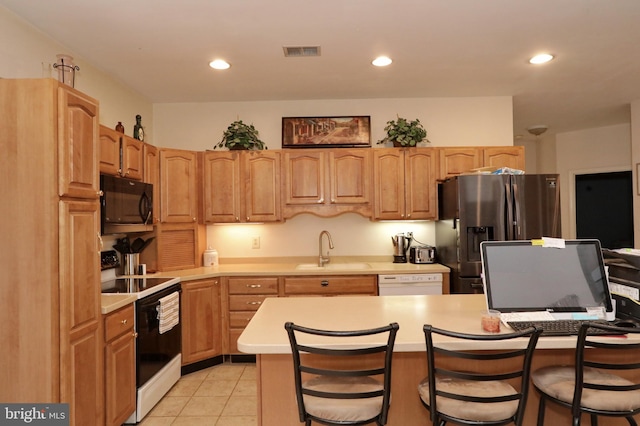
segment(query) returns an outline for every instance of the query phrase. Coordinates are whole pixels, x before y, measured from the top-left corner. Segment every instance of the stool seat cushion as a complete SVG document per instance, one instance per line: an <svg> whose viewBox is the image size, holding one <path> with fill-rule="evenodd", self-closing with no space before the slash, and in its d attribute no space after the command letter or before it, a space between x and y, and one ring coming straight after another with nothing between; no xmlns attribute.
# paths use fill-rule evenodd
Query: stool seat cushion
<svg viewBox="0 0 640 426"><path fill-rule="evenodd" d="M519 400L485 403L461 401L437 395L436 403L438 412L453 417L468 420L474 420L479 422L490 421L497 421L510 418L515 415L518 408ZM516 390L508 383L501 381L473 381L450 378L436 378L436 388L440 391L469 396L493 397L518 394ZM420 397L425 404L429 405L429 389L428 378L424 378L418 386Z"/></svg>
<svg viewBox="0 0 640 426"><path fill-rule="evenodd" d="M551 397L572 404L575 382L575 368L571 366L547 366L539 369L532 373L532 382L538 389ZM626 391L609 391L589 389L583 389L581 404L584 407L600 410L617 411L629 411L640 408L640 390ZM584 382L589 383L607 385L632 385L633 383L619 376L587 367L584 370Z"/></svg>
<svg viewBox="0 0 640 426"><path fill-rule="evenodd" d="M382 409L383 396L360 399L328 399L307 395L303 395L306 412L313 416L333 421L355 422L374 418L379 415ZM302 388L318 391L329 392L346 393L381 391L383 387L382 383L370 377L349 377L317 376L303 383Z"/></svg>

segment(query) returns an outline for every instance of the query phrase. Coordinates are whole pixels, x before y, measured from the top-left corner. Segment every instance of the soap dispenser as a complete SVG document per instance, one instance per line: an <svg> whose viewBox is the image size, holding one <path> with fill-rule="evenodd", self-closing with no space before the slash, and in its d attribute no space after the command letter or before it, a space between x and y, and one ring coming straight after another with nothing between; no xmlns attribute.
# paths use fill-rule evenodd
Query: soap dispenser
<svg viewBox="0 0 640 426"><path fill-rule="evenodd" d="M209 246L204 252L203 257L203 266L207 267L208 266L218 266L218 255L217 251Z"/></svg>

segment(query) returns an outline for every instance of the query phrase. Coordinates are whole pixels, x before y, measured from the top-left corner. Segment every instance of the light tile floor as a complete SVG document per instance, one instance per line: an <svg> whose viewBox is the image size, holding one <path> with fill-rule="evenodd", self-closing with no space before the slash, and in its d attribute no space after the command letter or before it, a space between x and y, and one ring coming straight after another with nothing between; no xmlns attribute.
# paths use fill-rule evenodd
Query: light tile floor
<svg viewBox="0 0 640 426"><path fill-rule="evenodd" d="M249 363L224 363L183 376L143 420L139 425L146 426L183 425L196 426L202 425L213 426L257 426L257 403L256 370L255 364Z"/></svg>

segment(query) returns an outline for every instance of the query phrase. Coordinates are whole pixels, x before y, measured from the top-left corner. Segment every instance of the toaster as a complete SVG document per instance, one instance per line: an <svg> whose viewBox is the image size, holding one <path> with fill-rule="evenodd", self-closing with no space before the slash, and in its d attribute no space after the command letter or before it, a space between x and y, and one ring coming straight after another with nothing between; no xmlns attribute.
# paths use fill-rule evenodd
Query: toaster
<svg viewBox="0 0 640 426"><path fill-rule="evenodd" d="M426 245L424 246L414 246L410 247L409 252L409 262L416 264L429 264L435 262L435 247Z"/></svg>

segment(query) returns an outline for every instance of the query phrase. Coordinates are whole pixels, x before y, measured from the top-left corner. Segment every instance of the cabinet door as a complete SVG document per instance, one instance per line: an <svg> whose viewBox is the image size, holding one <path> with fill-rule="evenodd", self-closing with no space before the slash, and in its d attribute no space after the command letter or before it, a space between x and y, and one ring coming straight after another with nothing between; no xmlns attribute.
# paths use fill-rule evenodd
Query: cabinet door
<svg viewBox="0 0 640 426"><path fill-rule="evenodd" d="M204 227L197 224L174 224L169 223L158 225L157 231L158 265L159 270L166 271L195 268L201 266L201 258L200 254L204 251L204 247L199 247L204 237L199 233L204 232Z"/></svg>
<svg viewBox="0 0 640 426"><path fill-rule="evenodd" d="M439 148L439 178L444 179L472 171L474 169L482 167L483 164L482 149L475 147L462 147L458 148Z"/></svg>
<svg viewBox="0 0 640 426"><path fill-rule="evenodd" d="M99 203L95 201L59 201L59 250L60 262L59 266L60 328L60 400L70 403L72 425L100 424L104 423L103 350L102 325L100 307L100 274L98 237L99 229Z"/></svg>
<svg viewBox="0 0 640 426"><path fill-rule="evenodd" d="M405 175L405 219L412 220L436 219L437 215L436 201L437 197L436 166L437 168L436 155L436 151L428 148L411 148L404 151Z"/></svg>
<svg viewBox="0 0 640 426"><path fill-rule="evenodd" d="M143 180L143 142L139 140L126 136L124 136L122 140L122 176L130 179L139 180Z"/></svg>
<svg viewBox="0 0 640 426"><path fill-rule="evenodd" d="M405 195L404 182L404 159L403 150L391 148L373 149L374 207L374 219L379 220L403 219L405 214L405 208L404 199Z"/></svg>
<svg viewBox="0 0 640 426"><path fill-rule="evenodd" d="M160 206L160 187L159 164L159 155L158 150L155 146L148 144L144 144L143 149L144 162L143 169L143 181L153 185L153 207L154 213L153 222L155 225L159 220Z"/></svg>
<svg viewBox="0 0 640 426"><path fill-rule="evenodd" d="M97 101L70 88L58 87L58 141L59 195L72 197L97 199L99 195L99 171L98 158L99 118Z"/></svg>
<svg viewBox="0 0 640 426"><path fill-rule="evenodd" d="M329 202L332 204L369 204L371 196L370 194L371 170L371 154L370 150L332 150L329 154L329 160L331 189Z"/></svg>
<svg viewBox="0 0 640 426"><path fill-rule="evenodd" d="M240 206L240 199L242 195L240 171L240 152L234 151L222 152L206 152L203 157L202 172L203 178L203 218L205 223L232 223L239 222L241 217Z"/></svg>
<svg viewBox="0 0 640 426"><path fill-rule="evenodd" d="M216 356L222 354L221 329L220 287L218 279L186 282L182 282L182 316L183 320L182 339L182 364L184 365Z"/></svg>
<svg viewBox="0 0 640 426"><path fill-rule="evenodd" d="M284 192L284 201L286 205L304 205L323 204L325 201L325 191L326 157L325 153L317 150L306 150L302 151L284 151L284 173L285 179Z"/></svg>
<svg viewBox="0 0 640 426"><path fill-rule="evenodd" d="M113 130L101 125L99 130L100 148L99 163L100 161L100 173L116 176L120 176L121 170L121 145L122 133Z"/></svg>
<svg viewBox="0 0 640 426"><path fill-rule="evenodd" d="M487 147L483 148L484 166L489 166L497 168L506 167L515 169L524 170L525 166L524 147L520 146L501 146L497 147Z"/></svg>
<svg viewBox="0 0 640 426"><path fill-rule="evenodd" d="M241 199L243 199L243 220L247 222L277 222L282 220L281 210L280 183L280 153L276 152L242 152L243 163L242 169L245 186Z"/></svg>
<svg viewBox="0 0 640 426"><path fill-rule="evenodd" d="M134 330L134 313L133 304L110 314L105 317L105 339L107 343L105 347L105 398L106 426L120 426L136 409L135 341L136 334Z"/></svg>
<svg viewBox="0 0 640 426"><path fill-rule="evenodd" d="M168 149L160 149L161 205L161 222L178 223L197 222L197 198L196 153L191 151Z"/></svg>

